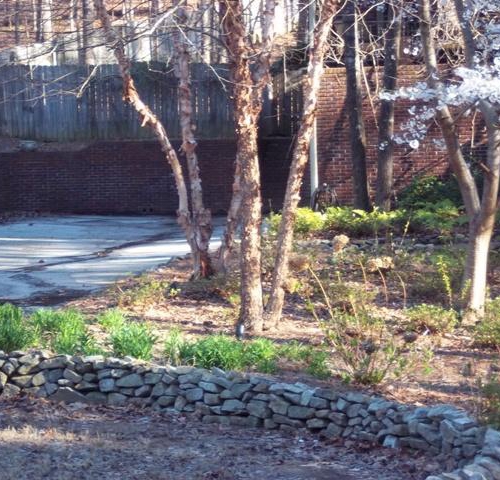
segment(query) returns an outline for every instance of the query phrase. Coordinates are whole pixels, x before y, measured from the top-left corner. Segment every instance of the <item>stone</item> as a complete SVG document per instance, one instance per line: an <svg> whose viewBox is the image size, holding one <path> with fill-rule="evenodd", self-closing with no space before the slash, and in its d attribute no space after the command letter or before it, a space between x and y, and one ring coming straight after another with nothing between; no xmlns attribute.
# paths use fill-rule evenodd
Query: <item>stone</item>
<svg viewBox="0 0 500 480"><path fill-rule="evenodd" d="M324 436L328 438L336 438L340 437L343 433L344 429L341 427L333 423L330 423L326 429L321 432L322 436Z"/></svg>
<svg viewBox="0 0 500 480"><path fill-rule="evenodd" d="M275 397L274 399L270 401L269 406L269 407L274 413L282 415L286 415L289 407L291 404L288 402L284 400L279 397Z"/></svg>
<svg viewBox="0 0 500 480"><path fill-rule="evenodd" d="M117 388L115 384L115 380L112 378L104 378L99 381L99 390L104 393L107 393L112 392L117 390Z"/></svg>
<svg viewBox="0 0 500 480"><path fill-rule="evenodd" d="M314 395L317 397L325 399L331 401L335 401L338 399L338 395L334 390L330 389L329 389L320 388L315 390Z"/></svg>
<svg viewBox="0 0 500 480"><path fill-rule="evenodd" d="M247 411L252 415L256 417L264 419L267 418L271 418L272 412L268 406L267 402L259 401L250 401L247 405Z"/></svg>
<svg viewBox="0 0 500 480"><path fill-rule="evenodd" d="M179 375L178 380L179 384L186 384L184 383L196 384L200 381L202 377L202 373L197 371L193 371L188 374L180 375Z"/></svg>
<svg viewBox="0 0 500 480"><path fill-rule="evenodd" d="M429 425L419 423L417 428L417 432L429 443L433 445L440 446L442 438L440 432L436 429Z"/></svg>
<svg viewBox="0 0 500 480"><path fill-rule="evenodd" d="M235 395L229 390L223 390L220 394L221 398L224 399L234 399L235 397Z"/></svg>
<svg viewBox="0 0 500 480"><path fill-rule="evenodd" d="M146 373L146 375L144 375L144 383L147 385L156 385L157 383L161 381L161 380L164 375L160 373L153 373L149 372L151 373ZM173 377L170 377L172 380L173 381Z"/></svg>
<svg viewBox="0 0 500 480"><path fill-rule="evenodd" d="M157 383L153 388L151 394L152 397L159 397L165 395L165 391L166 389L163 383Z"/></svg>
<svg viewBox="0 0 500 480"><path fill-rule="evenodd" d="M267 429L276 429L278 426L278 424L271 419L264 419L264 428Z"/></svg>
<svg viewBox="0 0 500 480"><path fill-rule="evenodd" d="M20 394L21 390L21 388L17 386L10 383L8 383L4 385L2 394L4 398L9 398L14 397Z"/></svg>
<svg viewBox="0 0 500 480"><path fill-rule="evenodd" d="M6 362L5 362L1 369L5 374L9 376L13 374L15 372L16 368L16 367L12 362L8 361Z"/></svg>
<svg viewBox="0 0 500 480"><path fill-rule="evenodd" d="M245 411L245 404L242 402L236 399L232 399L228 400L225 400L222 406L222 410L223 412L234 413L240 413L244 411Z"/></svg>
<svg viewBox="0 0 500 480"><path fill-rule="evenodd" d="M202 419L202 423L205 424L216 424L229 425L229 423L230 417L227 417L215 415L204 415Z"/></svg>
<svg viewBox="0 0 500 480"><path fill-rule="evenodd" d="M408 444L411 448L419 450L428 450L429 446L429 444L424 440L410 437L408 440Z"/></svg>
<svg viewBox="0 0 500 480"><path fill-rule="evenodd" d="M211 406L218 405L222 402L221 401L220 395L216 394L209 393L205 393L203 397L203 402L207 405Z"/></svg>
<svg viewBox="0 0 500 480"><path fill-rule="evenodd" d="M161 396L156 400L155 404L161 407L168 407L174 405L176 398L177 397L169 396Z"/></svg>
<svg viewBox="0 0 500 480"><path fill-rule="evenodd" d="M233 394L235 398L240 398L244 395L243 394L252 389L252 385L249 383L237 383L232 386L230 390L232 394Z"/></svg>
<svg viewBox="0 0 500 480"><path fill-rule="evenodd" d="M136 397L144 398L149 396L152 390L152 389L151 385L144 385L134 390L136 391L134 391L133 395Z"/></svg>
<svg viewBox="0 0 500 480"><path fill-rule="evenodd" d="M32 385L36 387L37 387L41 386L45 384L47 380L46 376L47 376L46 372L43 371L36 374L32 377Z"/></svg>
<svg viewBox="0 0 500 480"><path fill-rule="evenodd" d="M138 387L142 386L144 383L143 379L140 374L135 373L124 376L117 380L116 385L119 387L131 388Z"/></svg>
<svg viewBox="0 0 500 480"><path fill-rule="evenodd" d="M18 358L18 362L23 365L27 365L36 366L39 364L41 359L41 355L37 353L28 353Z"/></svg>
<svg viewBox="0 0 500 480"><path fill-rule="evenodd" d="M494 459L490 457L484 456L477 456L473 462L489 471L492 476L494 480L500 480L500 466L499 462Z"/></svg>
<svg viewBox="0 0 500 480"><path fill-rule="evenodd" d="M314 393L314 391L312 390L306 390L304 391L303 391L300 397L300 402L299 402L301 406L308 406L312 397Z"/></svg>
<svg viewBox="0 0 500 480"><path fill-rule="evenodd" d="M57 383L59 386L70 387L74 387L74 383L69 380L63 378L58 380Z"/></svg>
<svg viewBox="0 0 500 480"><path fill-rule="evenodd" d="M306 427L312 430L321 429L327 426L327 422L323 419L315 418L313 418L306 421Z"/></svg>
<svg viewBox="0 0 500 480"><path fill-rule="evenodd" d="M98 389L98 385L94 383L82 381L74 387L75 389L79 391L84 392L94 391ZM63 379L68 382L72 382L69 380ZM59 382L63 380L58 381Z"/></svg>
<svg viewBox="0 0 500 480"><path fill-rule="evenodd" d="M287 400L296 405L300 405L301 401L301 395L296 393L286 392L286 390L283 394L283 397Z"/></svg>
<svg viewBox="0 0 500 480"><path fill-rule="evenodd" d="M390 429L390 430L392 434L400 437L409 435L409 429L407 425L405 424L394 424Z"/></svg>
<svg viewBox="0 0 500 480"><path fill-rule="evenodd" d="M482 450L482 455L492 457L498 461L500 458L500 432L491 428L487 428L485 435Z"/></svg>
<svg viewBox="0 0 500 480"><path fill-rule="evenodd" d="M192 388L194 389L187 390L186 393L185 397L188 402L195 402L203 399L204 393L203 389L201 388Z"/></svg>
<svg viewBox="0 0 500 480"><path fill-rule="evenodd" d="M358 392L349 392L344 396L347 401L353 403L369 404L371 400L371 396Z"/></svg>
<svg viewBox="0 0 500 480"><path fill-rule="evenodd" d="M59 388L57 384L53 383L46 383L44 386L46 393L49 396L56 392L58 388Z"/></svg>
<svg viewBox="0 0 500 480"><path fill-rule="evenodd" d="M109 405L116 406L122 406L126 404L128 398L127 396L120 393L112 392L114 393L109 393L107 397L107 402Z"/></svg>
<svg viewBox="0 0 500 480"><path fill-rule="evenodd" d="M107 402L107 395L104 393L94 391L86 394L85 397L88 402L96 404L106 404Z"/></svg>
<svg viewBox="0 0 500 480"><path fill-rule="evenodd" d="M164 383L168 385L172 384L175 380L176 382L176 377L170 375L166 373L162 375L161 380ZM147 373L145 378L147 378L148 374Z"/></svg>
<svg viewBox="0 0 500 480"><path fill-rule="evenodd" d="M52 383L56 383L59 379L63 378L63 374L64 370L62 369L51 369L53 370L48 370L47 376L47 380Z"/></svg>
<svg viewBox="0 0 500 480"><path fill-rule="evenodd" d="M58 356L51 358L47 359L43 361L39 364L39 368L42 370L47 369L63 369L67 366L70 361L69 356L65 355L60 355L62 356Z"/></svg>
<svg viewBox="0 0 500 480"><path fill-rule="evenodd" d="M290 418L295 419L309 419L315 416L315 409L307 407L293 405L288 408L288 410L287 414Z"/></svg>
<svg viewBox="0 0 500 480"><path fill-rule="evenodd" d="M353 404L348 407L346 411L346 415L350 418L353 418L358 416L360 412L360 411L363 407L363 405L359 404Z"/></svg>
<svg viewBox="0 0 500 480"><path fill-rule="evenodd" d="M479 465L473 464L469 464L462 469L463 473L468 476L468 480L493 480L493 477L488 470Z"/></svg>
<svg viewBox="0 0 500 480"><path fill-rule="evenodd" d="M8 377L6 373L0 372L0 387L2 387L7 383Z"/></svg>
<svg viewBox="0 0 500 480"><path fill-rule="evenodd" d="M64 378L71 381L76 384L77 383L81 382L84 378L79 374L74 371L67 368L63 371L63 378Z"/></svg>
<svg viewBox="0 0 500 480"><path fill-rule="evenodd" d="M79 402L84 404L86 401L86 397L82 394L68 387L60 387L56 392L49 396L50 400L58 402L71 403Z"/></svg>
<svg viewBox="0 0 500 480"><path fill-rule="evenodd" d="M181 411L186 407L187 401L184 397L180 396L177 396L175 401L174 406L175 410L180 411Z"/></svg>
<svg viewBox="0 0 500 480"><path fill-rule="evenodd" d="M24 375L26 376L21 376L11 377L10 381L16 385L22 388L26 388L32 386L32 376L28 375Z"/></svg>
<svg viewBox="0 0 500 480"><path fill-rule="evenodd" d="M345 414L338 412L331 412L328 416L329 419L336 424L342 426L346 426L348 422L348 418Z"/></svg>
<svg viewBox="0 0 500 480"><path fill-rule="evenodd" d="M329 407L329 404L327 400L322 398L319 398L315 396L314 396L310 399L309 404L309 406L313 408L320 409L325 409Z"/></svg>
<svg viewBox="0 0 500 480"><path fill-rule="evenodd" d="M229 418L229 424L233 426L249 427L254 428L258 427L261 425L262 421L261 419L253 416L244 417L232 416L230 417Z"/></svg>
<svg viewBox="0 0 500 480"><path fill-rule="evenodd" d="M475 456L475 455L478 451L478 446L474 444L463 443L462 448L463 454L465 458L471 458Z"/></svg>
<svg viewBox="0 0 500 480"><path fill-rule="evenodd" d="M444 440L449 443L453 443L453 442L456 437L460 437L460 433L454 426L452 421L445 419L440 424L440 432Z"/></svg>
<svg viewBox="0 0 500 480"><path fill-rule="evenodd" d="M392 448L399 448L400 446L400 440L398 437L391 435L387 435L384 439L383 443L381 444L385 447Z"/></svg>
<svg viewBox="0 0 500 480"><path fill-rule="evenodd" d="M276 423L281 425L282 424L288 425L288 426L296 428L301 428L305 426L304 422L300 420L290 419L289 417L282 415L275 414L272 416L272 420Z"/></svg>
<svg viewBox="0 0 500 480"><path fill-rule="evenodd" d="M218 393L221 389L221 387L214 383L210 382L208 382L200 381L198 385L201 388L206 392L213 393Z"/></svg>
<svg viewBox="0 0 500 480"><path fill-rule="evenodd" d="M338 398L338 399L335 405L335 409L337 410L345 413L349 407L350 405L350 403L346 401L346 400L342 398ZM334 409L334 407L332 404L332 409Z"/></svg>

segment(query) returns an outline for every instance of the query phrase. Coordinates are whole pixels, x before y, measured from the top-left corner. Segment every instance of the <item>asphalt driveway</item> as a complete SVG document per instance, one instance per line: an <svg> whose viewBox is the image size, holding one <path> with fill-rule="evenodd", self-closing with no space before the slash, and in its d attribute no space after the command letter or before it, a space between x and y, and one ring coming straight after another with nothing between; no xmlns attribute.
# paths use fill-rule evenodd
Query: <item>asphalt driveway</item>
<svg viewBox="0 0 500 480"><path fill-rule="evenodd" d="M0 226L0 301L13 301L24 304L52 303L101 289L124 277L146 271L168 262L171 258L188 253L189 248L174 217L146 216L54 216L15 221ZM222 230L223 219L216 219L212 247L218 246Z"/></svg>

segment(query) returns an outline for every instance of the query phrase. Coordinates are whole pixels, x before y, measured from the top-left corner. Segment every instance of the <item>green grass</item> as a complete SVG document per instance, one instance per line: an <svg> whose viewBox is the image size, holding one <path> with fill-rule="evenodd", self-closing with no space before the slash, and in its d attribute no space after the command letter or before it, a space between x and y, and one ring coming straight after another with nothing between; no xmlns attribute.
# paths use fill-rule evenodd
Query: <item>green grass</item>
<svg viewBox="0 0 500 480"><path fill-rule="evenodd" d="M0 306L0 350L7 352L27 348L36 344L37 340L36 332L23 315L23 311L19 308L7 303Z"/></svg>
<svg viewBox="0 0 500 480"><path fill-rule="evenodd" d="M149 325L140 323L131 322L125 323L111 331L110 336L113 353L118 356L130 356L138 359L147 360L151 360L154 346L158 338L153 332Z"/></svg>

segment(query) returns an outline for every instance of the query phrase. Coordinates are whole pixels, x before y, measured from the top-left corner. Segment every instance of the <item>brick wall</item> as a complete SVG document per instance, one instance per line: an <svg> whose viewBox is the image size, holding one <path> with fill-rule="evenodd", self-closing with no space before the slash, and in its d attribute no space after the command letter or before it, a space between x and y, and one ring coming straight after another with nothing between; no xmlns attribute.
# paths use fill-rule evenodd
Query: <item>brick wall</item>
<svg viewBox="0 0 500 480"><path fill-rule="evenodd" d="M143 141L105 142L101 141L77 151L48 151L0 153L0 211L30 211L84 213L136 213L155 214L174 213L177 207L177 196L171 172L156 141ZM333 185L342 203L351 203L353 196L352 176L347 111L345 103L345 76L343 68L326 70L319 96L318 129L318 153L320 181ZM198 151L206 205L216 214L226 211L231 197L235 141L229 140L200 140ZM290 138L275 137L262 139L259 146L261 162L263 204L266 209L280 209L287 178L291 151ZM407 147L397 147L395 154L395 186L398 191L417 175L433 173L442 174L448 170L445 152L436 147L433 140L440 137L437 126L433 124L427 139L417 151ZM377 153L376 100L365 92L364 112L367 135L368 172L372 196L375 186ZM484 143L481 139L483 129L481 125L473 125L472 117L465 117L458 127L465 144L474 133L476 144L471 154L484 154ZM400 71L401 84L411 84L422 76L421 66L403 66ZM367 80L372 94L381 80L379 71L367 70ZM398 105L396 112L396 126L408 118L408 105ZM303 197L307 205L309 197L309 174L304 180ZM179 147L179 142L174 142L175 149Z"/></svg>
<svg viewBox="0 0 500 480"><path fill-rule="evenodd" d="M325 182L334 186L341 202L350 203L353 199L353 191L348 118L348 107L345 103L345 73L343 68L330 68L325 72L319 97L317 129L318 135L318 157L320 182ZM416 175L431 174L442 174L448 171L446 152L436 147L434 141L441 138L438 125L432 124L426 139L416 151L407 146L398 146L395 150L394 174L396 192L408 184ZM382 69L368 68L366 74L363 108L367 138L367 165L370 188L370 194L374 197L375 189L377 154L377 99L375 93L382 80ZM481 138L482 126L477 124L473 127L473 117L465 117L457 127L464 144L470 143L471 131L476 135L476 145L471 153L484 156L484 142ZM402 65L399 71L399 86L409 85L424 78L422 67L417 65ZM410 117L408 110L410 103L398 102L395 112L395 129ZM366 86L366 82L369 87L369 94Z"/></svg>
<svg viewBox="0 0 500 480"><path fill-rule="evenodd" d="M99 214L116 213L120 214L131 213L160 214L176 212L178 199L172 174L156 141L134 141L130 142L99 142L77 151L44 151L5 153L0 154L0 211L29 211L63 213L95 213ZM215 214L226 211L230 201L232 190L233 164L235 156L235 140L205 140L199 142L199 157L205 201ZM263 195L264 206L278 205L283 195L287 172L289 139L271 139L260 142L263 176L270 179L264 184ZM174 148L179 149L179 142L174 142Z"/></svg>

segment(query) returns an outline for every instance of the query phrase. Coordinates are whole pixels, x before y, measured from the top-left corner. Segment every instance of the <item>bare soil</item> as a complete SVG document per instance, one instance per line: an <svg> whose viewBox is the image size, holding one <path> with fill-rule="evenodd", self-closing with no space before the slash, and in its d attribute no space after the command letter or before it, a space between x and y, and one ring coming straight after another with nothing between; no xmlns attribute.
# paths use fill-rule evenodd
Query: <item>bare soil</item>
<svg viewBox="0 0 500 480"><path fill-rule="evenodd" d="M5 480L71 480L103 479L110 480L204 480L215 479L232 480L258 478L262 480L379 480L424 479L430 472L442 469L443 465L435 458L368 445L354 445L350 442L323 441L311 435L295 436L282 432L204 425L192 418L132 409L90 406L78 404L55 405L45 401L22 399L0 400L0 479Z"/></svg>

